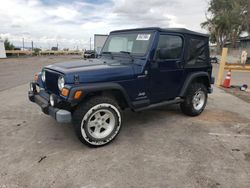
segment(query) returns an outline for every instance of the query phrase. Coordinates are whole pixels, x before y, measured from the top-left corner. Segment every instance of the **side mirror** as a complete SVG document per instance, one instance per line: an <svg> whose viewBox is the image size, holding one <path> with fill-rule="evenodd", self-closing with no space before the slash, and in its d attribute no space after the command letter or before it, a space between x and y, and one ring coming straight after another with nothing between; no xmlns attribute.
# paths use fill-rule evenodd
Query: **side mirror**
<svg viewBox="0 0 250 188"><path fill-rule="evenodd" d="M158 59L167 59L168 57L168 51L170 51L166 48L162 48L158 50Z"/></svg>

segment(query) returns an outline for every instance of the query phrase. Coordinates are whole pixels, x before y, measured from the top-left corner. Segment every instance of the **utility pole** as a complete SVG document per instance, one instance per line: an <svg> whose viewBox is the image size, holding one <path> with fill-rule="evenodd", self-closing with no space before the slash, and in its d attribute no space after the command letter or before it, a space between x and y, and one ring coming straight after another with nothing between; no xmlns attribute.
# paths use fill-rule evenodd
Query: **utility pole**
<svg viewBox="0 0 250 188"><path fill-rule="evenodd" d="M24 38L22 38L23 48L24 51Z"/></svg>
<svg viewBox="0 0 250 188"><path fill-rule="evenodd" d="M31 46L33 52L34 46L33 45L33 41L31 41Z"/></svg>
<svg viewBox="0 0 250 188"><path fill-rule="evenodd" d="M91 36L90 38L90 51L91 49Z"/></svg>

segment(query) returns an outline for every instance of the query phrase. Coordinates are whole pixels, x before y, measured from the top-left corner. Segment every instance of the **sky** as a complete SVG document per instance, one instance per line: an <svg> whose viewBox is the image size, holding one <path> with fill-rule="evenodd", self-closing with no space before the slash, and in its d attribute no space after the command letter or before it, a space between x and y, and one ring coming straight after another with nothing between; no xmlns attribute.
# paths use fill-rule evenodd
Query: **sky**
<svg viewBox="0 0 250 188"><path fill-rule="evenodd" d="M205 21L205 15L208 5L208 0L119 0L32 0L0 0L0 37L3 39L7 38L17 46L22 46L23 37L27 47L31 47L31 41L33 41L35 47L44 48L50 48L58 44L60 48L81 49L85 48L88 49L90 45L90 38L92 38L92 47L94 34L108 34L112 30L155 26L160 27L180 27L202 32L207 32L200 27L200 23Z"/></svg>

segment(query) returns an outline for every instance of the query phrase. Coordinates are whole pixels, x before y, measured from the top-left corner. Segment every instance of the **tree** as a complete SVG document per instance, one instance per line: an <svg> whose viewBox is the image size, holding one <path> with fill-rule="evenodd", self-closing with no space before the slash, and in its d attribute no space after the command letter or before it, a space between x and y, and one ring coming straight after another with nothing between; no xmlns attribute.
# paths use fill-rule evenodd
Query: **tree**
<svg viewBox="0 0 250 188"><path fill-rule="evenodd" d="M8 39L5 39L4 42L5 50L14 50L15 46L11 43L10 42Z"/></svg>
<svg viewBox="0 0 250 188"><path fill-rule="evenodd" d="M233 47L236 47L236 43L242 31L249 31L250 22L250 3L243 0L211 0L209 3L209 7L207 11L207 21L200 23L202 27L208 30L211 36L211 42L217 43L218 49L222 49L227 41L231 42Z"/></svg>
<svg viewBox="0 0 250 188"><path fill-rule="evenodd" d="M240 5L242 8L242 13L244 17L243 20L243 28L246 32L247 30L249 34L250 32L250 1L242 0L236 0Z"/></svg>
<svg viewBox="0 0 250 188"><path fill-rule="evenodd" d="M39 55L39 52L42 50L39 48L34 48L34 55Z"/></svg>

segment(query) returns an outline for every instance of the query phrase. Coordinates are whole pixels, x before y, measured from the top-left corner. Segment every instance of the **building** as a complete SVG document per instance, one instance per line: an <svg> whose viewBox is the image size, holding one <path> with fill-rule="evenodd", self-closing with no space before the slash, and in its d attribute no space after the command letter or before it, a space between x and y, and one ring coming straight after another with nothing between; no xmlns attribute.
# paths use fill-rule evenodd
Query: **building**
<svg viewBox="0 0 250 188"><path fill-rule="evenodd" d="M248 49L246 50L250 52L250 36L246 36L248 37L240 37L238 41L236 43L236 49L241 49L239 50L244 49ZM231 42L227 42L225 45L225 47L231 48L232 46Z"/></svg>
<svg viewBox="0 0 250 188"><path fill-rule="evenodd" d="M4 41L2 40L0 40L0 58L6 58L6 54L4 45Z"/></svg>
<svg viewBox="0 0 250 188"><path fill-rule="evenodd" d="M246 37L241 37L239 42L239 46L240 48L244 48L248 49L249 52L250 50L250 36Z"/></svg>
<svg viewBox="0 0 250 188"><path fill-rule="evenodd" d="M99 54L108 36L108 35L99 34L95 34L94 37L94 50L95 50L97 54Z"/></svg>

